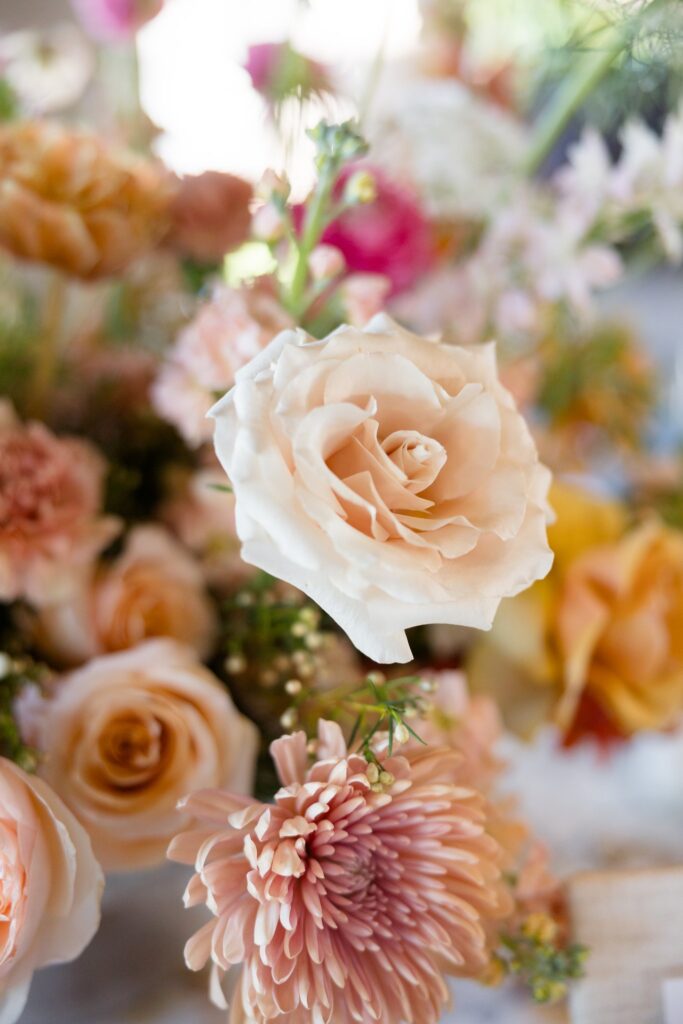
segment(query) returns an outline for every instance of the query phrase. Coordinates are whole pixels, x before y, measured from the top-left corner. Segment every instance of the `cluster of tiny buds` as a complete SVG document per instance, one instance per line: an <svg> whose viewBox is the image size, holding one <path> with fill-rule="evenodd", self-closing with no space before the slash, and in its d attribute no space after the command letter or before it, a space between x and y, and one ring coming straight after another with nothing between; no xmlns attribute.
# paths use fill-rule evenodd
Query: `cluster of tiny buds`
<svg viewBox="0 0 683 1024"><path fill-rule="evenodd" d="M394 784L395 778L393 774L385 770L376 762L372 761L368 765L366 772L366 776L370 784L371 791L376 792L383 792Z"/></svg>

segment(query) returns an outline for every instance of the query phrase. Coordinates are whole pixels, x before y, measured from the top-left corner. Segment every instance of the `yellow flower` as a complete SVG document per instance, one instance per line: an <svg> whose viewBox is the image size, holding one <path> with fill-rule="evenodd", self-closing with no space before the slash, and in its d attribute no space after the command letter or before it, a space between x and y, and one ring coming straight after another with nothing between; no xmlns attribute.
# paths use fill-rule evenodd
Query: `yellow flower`
<svg viewBox="0 0 683 1024"><path fill-rule="evenodd" d="M588 728L581 713L592 707L618 734L629 735L641 729L663 729L674 723L683 707L683 535L654 520L629 528L626 509L618 503L597 498L577 489L555 484L550 498L558 518L548 533L556 561L548 577L517 598L504 602L490 635L473 649L469 671L476 688L490 691L493 679L511 726L527 733L543 720L552 717L563 731Z"/></svg>

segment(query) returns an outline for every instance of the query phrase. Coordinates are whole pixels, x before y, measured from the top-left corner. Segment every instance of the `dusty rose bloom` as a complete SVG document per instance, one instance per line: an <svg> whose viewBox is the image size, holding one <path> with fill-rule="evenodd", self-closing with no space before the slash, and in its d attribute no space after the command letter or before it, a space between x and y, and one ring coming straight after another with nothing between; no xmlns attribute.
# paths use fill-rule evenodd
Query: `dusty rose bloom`
<svg viewBox="0 0 683 1024"><path fill-rule="evenodd" d="M210 957L214 964L214 995L219 996L218 975L237 963L243 966L233 1011L238 1019L306 1024L312 1020L340 1024L369 1020L437 1022L449 996L442 973L476 974L486 961L485 924L506 910L506 898L499 876L497 844L485 834L484 804L477 792L450 783L454 752L425 748L385 760L386 782L373 782L366 759L348 751L338 724L320 721L316 762L309 767L305 733L284 737L270 746L282 784L272 806L241 799L220 791L204 791L188 798L182 806L200 821L197 829L179 835L170 846L169 857L196 866L185 896L187 906L206 901L216 917L186 944L187 966L199 970Z"/></svg>
<svg viewBox="0 0 683 1024"><path fill-rule="evenodd" d="M240 547L234 524L234 494L225 491L225 476L218 466L211 468L203 468L179 478L170 498L160 511L160 516L186 547L198 557L207 581L222 591L231 590L241 585L253 572L253 568L242 561L239 553Z"/></svg>
<svg viewBox="0 0 683 1024"><path fill-rule="evenodd" d="M171 243L182 253L200 262L210 263L219 261L227 253L236 248L248 237L251 220L249 205L253 195L253 189L250 183L234 175L215 171L208 171L199 175L183 177L171 206Z"/></svg>
<svg viewBox="0 0 683 1024"><path fill-rule="evenodd" d="M171 641L159 639L119 654L101 657L58 681L54 694L30 710L30 727L34 741L46 753L39 770L90 833L95 851L106 870L133 870L161 862L170 838L191 819L177 815L176 804L183 795L200 788L226 785L243 794L250 791L257 745L257 733L253 724L237 712L227 692L215 676L195 660L193 652Z"/></svg>
<svg viewBox="0 0 683 1024"><path fill-rule="evenodd" d="M231 387L237 370L257 355L279 331L292 325L291 319L267 290L260 288L240 288L217 287L209 302L203 305L192 322L181 331L152 390L152 398L158 413L175 425L190 445L197 446L212 436L212 425L205 417L216 395Z"/></svg>
<svg viewBox="0 0 683 1024"><path fill-rule="evenodd" d="M546 536L548 471L539 463L533 440L509 393L499 383L493 346L459 348L412 335L384 316L375 318L363 331L345 326L319 342L300 331L282 332L263 353L237 374L235 387L211 412L216 420L215 447L235 492L237 529L245 560L303 590L337 621L358 649L378 662L405 662L412 657L404 629L420 624L441 623L489 628L502 598L521 591L548 572L552 559Z"/></svg>
<svg viewBox="0 0 683 1024"><path fill-rule="evenodd" d="M56 437L41 423L20 424L7 401L0 401L0 600L8 601L23 598L38 606L61 600L75 587L79 574L118 532L119 524L115 518L100 516L105 463L95 449L81 439Z"/></svg>
<svg viewBox="0 0 683 1024"><path fill-rule="evenodd" d="M96 931L100 921L100 903L104 880L86 832L58 797L45 782L24 772L12 762L0 758L0 899L2 910L0 929L0 1020L5 1024L13 1024L20 1017L26 1001L33 972L38 968L75 959L89 943Z"/></svg>
<svg viewBox="0 0 683 1024"><path fill-rule="evenodd" d="M128 536L123 553L111 563L101 566L91 578L85 579L69 600L43 610L38 616L37 640L41 649L60 665L77 665L99 654L128 649L145 640L157 637L169 637L191 646L202 660L210 654L215 634L216 623L214 608L206 592L201 568L193 557L161 526L148 525L135 527Z"/></svg>

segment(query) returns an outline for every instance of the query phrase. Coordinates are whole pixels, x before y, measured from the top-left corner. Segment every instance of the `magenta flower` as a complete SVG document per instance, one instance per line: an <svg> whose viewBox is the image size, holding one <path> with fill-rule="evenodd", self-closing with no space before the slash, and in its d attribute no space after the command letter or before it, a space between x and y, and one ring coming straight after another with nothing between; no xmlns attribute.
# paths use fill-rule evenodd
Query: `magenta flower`
<svg viewBox="0 0 683 1024"><path fill-rule="evenodd" d="M344 256L349 270L382 275L391 281L393 295L409 288L433 265L436 253L430 224L418 199L408 188L388 179L383 172L373 167L367 168L375 181L377 195L373 202L352 207L326 228L322 241L338 248ZM344 168L337 185L337 191L341 194L344 185L351 175L357 172L358 165Z"/></svg>
<svg viewBox="0 0 683 1024"><path fill-rule="evenodd" d="M254 87L271 106L276 106L289 96L305 97L310 95L334 91L328 71L325 66L296 51L286 42L270 42L252 45L249 49L244 67L250 76Z"/></svg>
<svg viewBox="0 0 683 1024"><path fill-rule="evenodd" d="M104 43L128 39L140 28L159 13L163 5L163 0L71 0L72 6L77 17L86 32L97 41Z"/></svg>

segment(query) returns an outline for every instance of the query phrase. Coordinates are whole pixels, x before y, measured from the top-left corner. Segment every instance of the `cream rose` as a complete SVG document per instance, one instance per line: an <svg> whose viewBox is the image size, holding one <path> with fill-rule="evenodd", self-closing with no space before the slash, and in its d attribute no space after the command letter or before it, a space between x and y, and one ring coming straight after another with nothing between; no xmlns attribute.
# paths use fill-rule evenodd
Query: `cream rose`
<svg viewBox="0 0 683 1024"><path fill-rule="evenodd" d="M91 940L99 925L101 897L104 881L86 832L58 797L43 780L28 775L10 761L0 757L0 1024L13 1024L20 1016L26 1000L33 972L39 967L68 961L77 957Z"/></svg>
<svg viewBox="0 0 683 1024"><path fill-rule="evenodd" d="M130 870L162 862L169 840L184 824L175 807L181 798L199 788L225 786L240 793L250 792L258 735L253 724L237 712L225 688L187 649L171 641L158 639L122 653L99 658L59 682L53 696L44 701L39 712L31 708L33 739L45 754L40 771L88 830L97 854L106 870Z"/></svg>
<svg viewBox="0 0 683 1024"><path fill-rule="evenodd" d="M493 345L467 349L438 343L410 334L382 314L362 330L344 327L318 342L301 331L283 331L264 351L236 374L236 386L214 407L216 451L230 479L236 498L236 526L245 560L305 591L339 623L359 650L379 662L405 662L412 657L404 629L421 624L448 623L489 629L501 598L520 592L548 572L552 559L546 536L548 472L539 462L533 440L509 393L499 383Z"/></svg>

